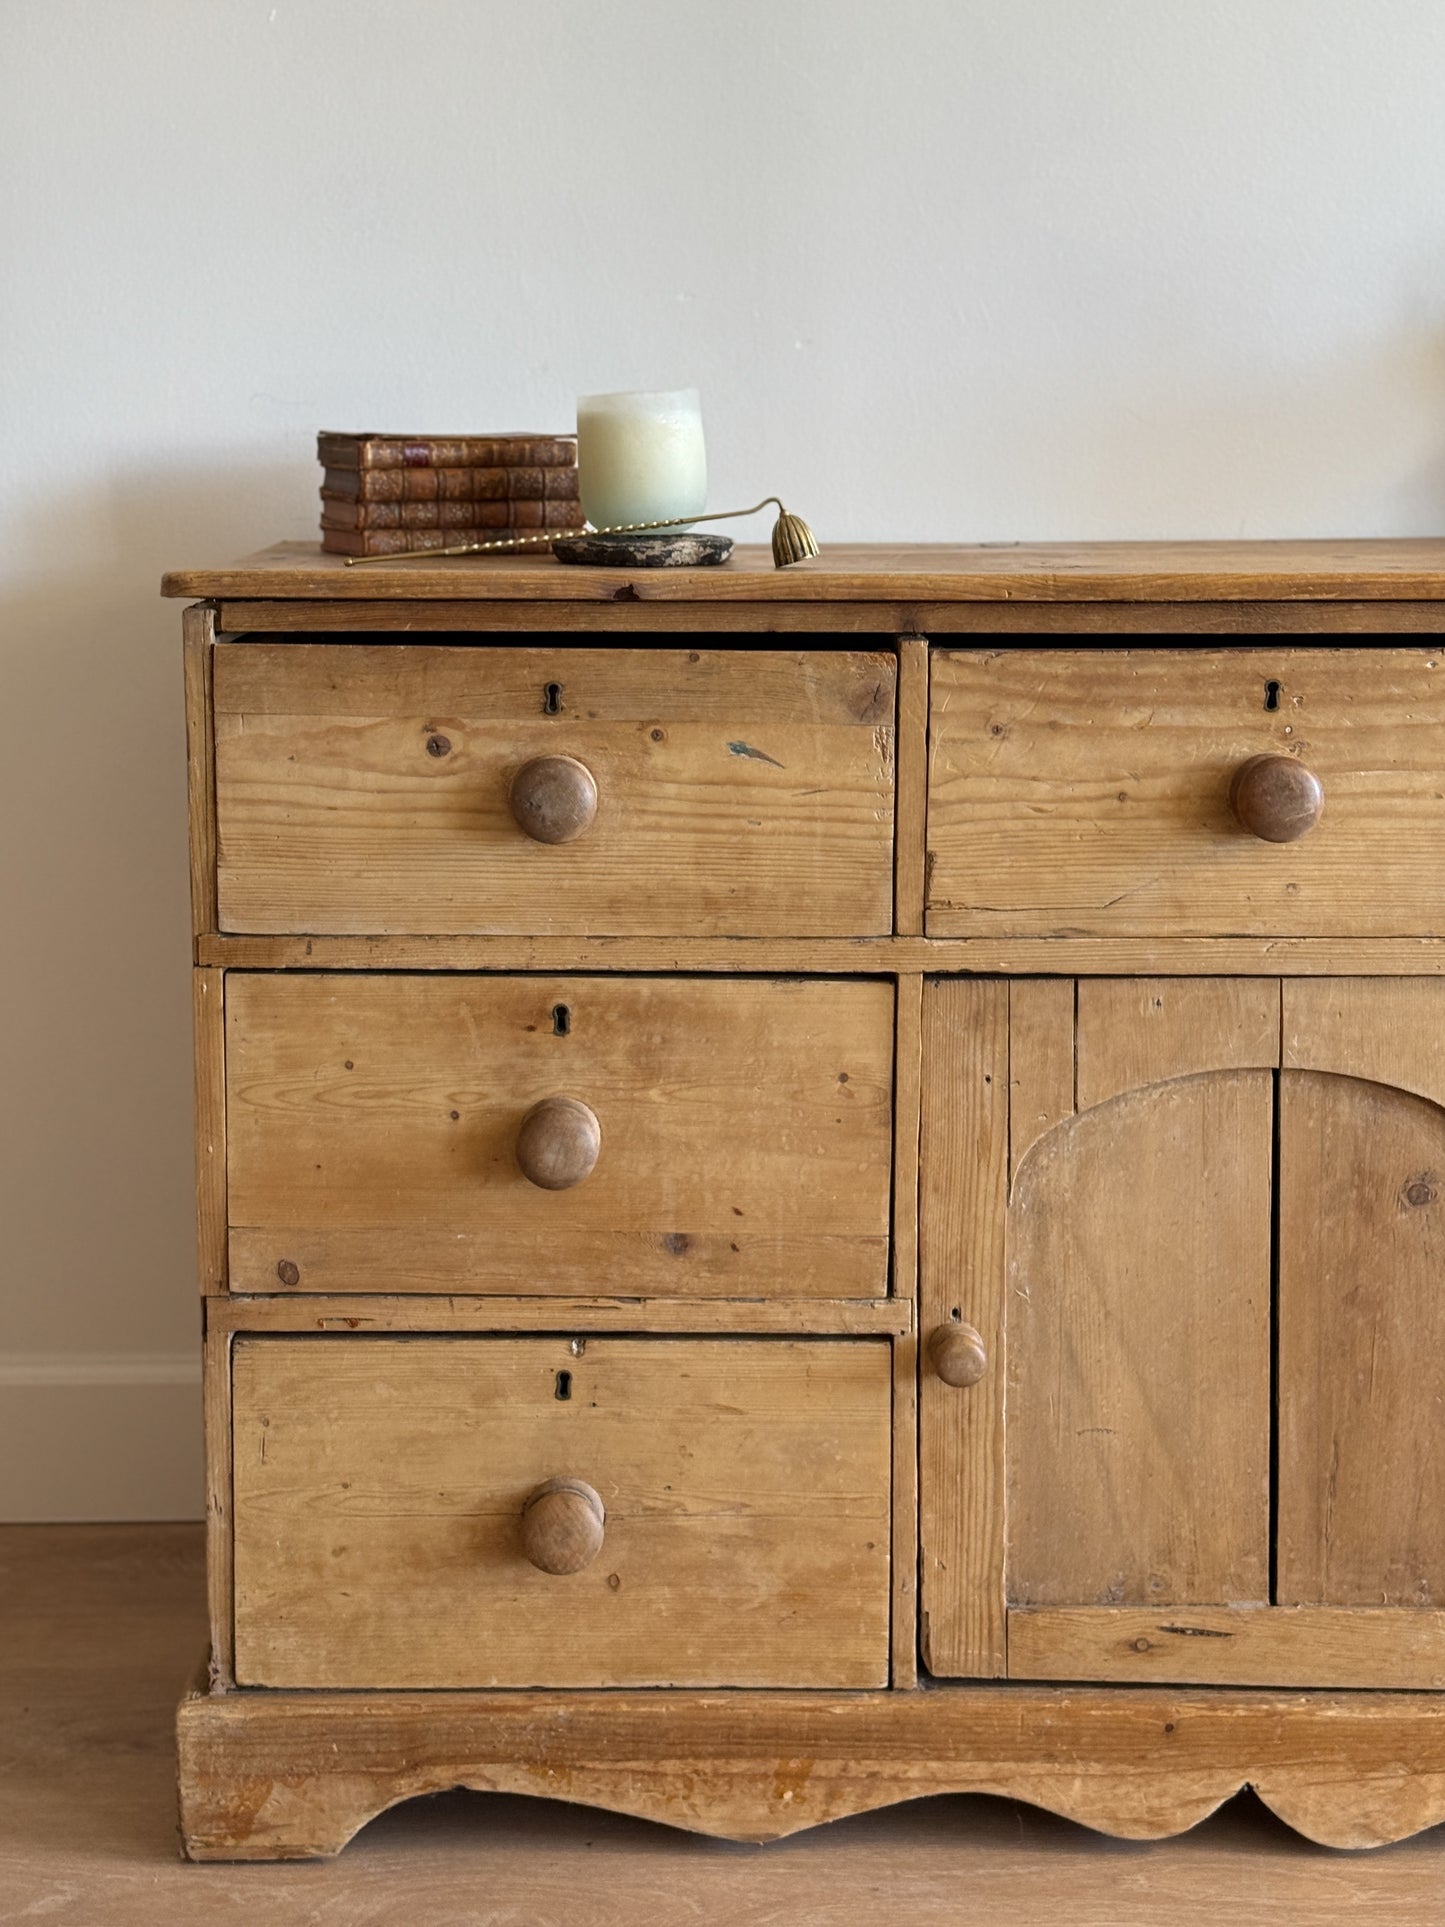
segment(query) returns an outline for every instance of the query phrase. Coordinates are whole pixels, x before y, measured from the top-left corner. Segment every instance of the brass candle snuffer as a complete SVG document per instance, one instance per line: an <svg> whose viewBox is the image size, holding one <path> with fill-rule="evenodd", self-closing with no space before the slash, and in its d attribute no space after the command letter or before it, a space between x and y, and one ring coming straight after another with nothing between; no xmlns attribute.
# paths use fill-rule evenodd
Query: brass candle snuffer
<svg viewBox="0 0 1445 1927"><path fill-rule="evenodd" d="M468 543L399 555L346 557L346 567L382 562L394 564L418 560L540 547L596 536L644 533L677 529L679 517L593 528L588 526ZM821 553L810 526L801 518L787 511L779 498L770 495L751 508L707 513L684 518L690 524L755 515L771 504L780 511L770 539L775 567L779 569Z"/></svg>

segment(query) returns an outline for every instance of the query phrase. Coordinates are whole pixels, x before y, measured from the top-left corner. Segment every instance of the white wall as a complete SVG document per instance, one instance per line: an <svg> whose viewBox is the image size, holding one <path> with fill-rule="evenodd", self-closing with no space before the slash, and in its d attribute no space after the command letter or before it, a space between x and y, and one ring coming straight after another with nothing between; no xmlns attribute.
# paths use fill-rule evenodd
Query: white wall
<svg viewBox="0 0 1445 1927"><path fill-rule="evenodd" d="M163 566L214 561L315 528L314 430L564 427L578 390L698 382L704 393L718 506L777 489L829 539L1426 533L1445 528L1445 17L1440 0L614 0L308 0L0 0L0 347L0 665L0 994L0 1517L183 1515L198 1505L179 619L154 593Z"/></svg>

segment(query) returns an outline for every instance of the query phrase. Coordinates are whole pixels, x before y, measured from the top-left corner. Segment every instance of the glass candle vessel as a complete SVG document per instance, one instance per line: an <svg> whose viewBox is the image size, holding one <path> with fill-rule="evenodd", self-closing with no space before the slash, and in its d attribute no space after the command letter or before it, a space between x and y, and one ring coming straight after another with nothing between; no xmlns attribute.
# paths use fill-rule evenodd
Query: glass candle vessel
<svg viewBox="0 0 1445 1927"><path fill-rule="evenodd" d="M582 510L595 529L621 523L666 522L681 530L706 509L706 460L698 390L683 390L602 394L578 398L578 470Z"/></svg>

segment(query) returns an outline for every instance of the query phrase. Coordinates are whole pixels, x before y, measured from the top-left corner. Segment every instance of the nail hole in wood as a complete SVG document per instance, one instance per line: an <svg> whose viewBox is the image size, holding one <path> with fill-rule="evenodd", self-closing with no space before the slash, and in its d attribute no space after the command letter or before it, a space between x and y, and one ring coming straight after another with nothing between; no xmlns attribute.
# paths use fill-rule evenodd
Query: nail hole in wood
<svg viewBox="0 0 1445 1927"><path fill-rule="evenodd" d="M569 1370L559 1370L556 1375L555 1390L554 1397L560 1401L567 1401L571 1398L572 1375Z"/></svg>
<svg viewBox="0 0 1445 1927"><path fill-rule="evenodd" d="M565 1036L569 1034L571 1026L571 1016L570 1007L564 1003L559 1003L552 1008L552 1025L554 1035Z"/></svg>

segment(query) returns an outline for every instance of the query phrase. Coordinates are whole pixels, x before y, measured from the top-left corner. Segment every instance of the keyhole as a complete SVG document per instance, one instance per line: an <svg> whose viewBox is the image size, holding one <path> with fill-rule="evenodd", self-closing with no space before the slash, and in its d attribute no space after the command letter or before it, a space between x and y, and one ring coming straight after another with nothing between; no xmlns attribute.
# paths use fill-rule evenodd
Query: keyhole
<svg viewBox="0 0 1445 1927"><path fill-rule="evenodd" d="M553 1007L551 1015L554 1035L561 1036L566 1036L570 1033L571 1021L570 1007L563 1003L559 1003Z"/></svg>
<svg viewBox="0 0 1445 1927"><path fill-rule="evenodd" d="M555 715L561 713L563 685L556 682L548 682L544 688L544 697L543 712L548 715Z"/></svg>
<svg viewBox="0 0 1445 1927"><path fill-rule="evenodd" d="M572 1374L567 1370L559 1370L556 1375L555 1390L554 1397L560 1401L569 1401L571 1396Z"/></svg>
<svg viewBox="0 0 1445 1927"><path fill-rule="evenodd" d="M1277 680L1271 679L1266 682L1264 707L1267 712L1274 712L1278 710L1280 701L1281 683Z"/></svg>

